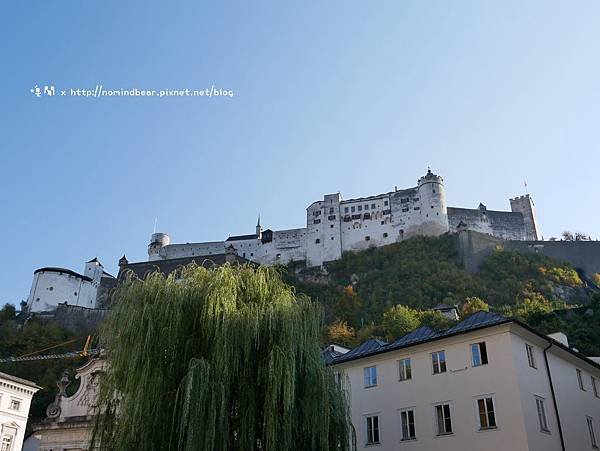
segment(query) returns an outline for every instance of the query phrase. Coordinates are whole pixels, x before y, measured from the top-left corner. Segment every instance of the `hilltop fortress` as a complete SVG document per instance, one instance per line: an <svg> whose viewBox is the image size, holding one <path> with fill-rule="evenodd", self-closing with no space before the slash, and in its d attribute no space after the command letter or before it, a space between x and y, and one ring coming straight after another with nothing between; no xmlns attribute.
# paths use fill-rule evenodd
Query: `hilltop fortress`
<svg viewBox="0 0 600 451"><path fill-rule="evenodd" d="M387 245L418 235L438 236L444 233L462 230L472 230L506 240L519 240L538 241L541 237L537 223L532 199L527 195L510 199L511 211L490 211L482 203L475 209L447 207L444 179L428 170L427 174L418 179L417 186L362 198L343 200L340 193L326 194L323 199L310 204L307 209L306 227L276 231L269 229L263 230L259 220L254 234L230 236L225 241L173 244L166 233L153 233L148 249L149 262L189 257L217 255L236 253L239 257L262 264L284 264L292 261L305 261L308 266L319 266L325 262L339 259L343 252L360 250Z"/></svg>

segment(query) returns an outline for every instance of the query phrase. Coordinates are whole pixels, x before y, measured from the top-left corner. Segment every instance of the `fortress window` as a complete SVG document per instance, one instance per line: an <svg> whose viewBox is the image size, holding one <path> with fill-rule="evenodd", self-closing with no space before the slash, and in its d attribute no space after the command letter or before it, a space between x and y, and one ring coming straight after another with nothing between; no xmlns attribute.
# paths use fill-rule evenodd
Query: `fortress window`
<svg viewBox="0 0 600 451"><path fill-rule="evenodd" d="M369 206L367 203L364 207L365 211L368 210L369 210Z"/></svg>
<svg viewBox="0 0 600 451"><path fill-rule="evenodd" d="M334 220L336 219L336 215L330 215L329 217L328 215L328 220Z"/></svg>
<svg viewBox="0 0 600 451"><path fill-rule="evenodd" d="M418 202L419 200L419 198L413 198L413 202Z"/></svg>
<svg viewBox="0 0 600 451"><path fill-rule="evenodd" d="M384 215L388 215L391 214L391 210L387 209L388 210L384 210L383 213Z"/></svg>
<svg viewBox="0 0 600 451"><path fill-rule="evenodd" d="M74 296L77 296L77 292L74 292Z"/></svg>
<svg viewBox="0 0 600 451"><path fill-rule="evenodd" d="M432 187L432 193L433 193L437 192L434 190L436 189Z"/></svg>
<svg viewBox="0 0 600 451"><path fill-rule="evenodd" d="M402 212L408 212L409 211L409 207L406 207L402 209Z"/></svg>
<svg viewBox="0 0 600 451"><path fill-rule="evenodd" d="M53 286L51 286L49 287L48 288L49 291L53 291Z"/></svg>
<svg viewBox="0 0 600 451"><path fill-rule="evenodd" d="M331 223L330 228L334 228L334 224L332 224Z"/></svg>
<svg viewBox="0 0 600 451"><path fill-rule="evenodd" d="M375 209L376 207L376 205L375 204L371 204L371 209Z"/></svg>
<svg viewBox="0 0 600 451"><path fill-rule="evenodd" d="M362 211L362 205L359 205L358 207L358 211Z"/></svg>
<svg viewBox="0 0 600 451"><path fill-rule="evenodd" d="M356 215L352 215L352 219L361 219L361 215L359 214L354 214Z"/></svg>
<svg viewBox="0 0 600 451"><path fill-rule="evenodd" d="M334 212L334 208L332 207L331 206L329 210L329 214L335 213Z"/></svg>
<svg viewBox="0 0 600 451"><path fill-rule="evenodd" d="M389 202L390 201L386 200L384 202L384 206L388 206Z"/></svg>
<svg viewBox="0 0 600 451"><path fill-rule="evenodd" d="M355 206L352 206L351 208L351 212L355 212Z"/></svg>
<svg viewBox="0 0 600 451"><path fill-rule="evenodd" d="M365 241L370 241L370 236L365 236Z"/></svg>
<svg viewBox="0 0 600 451"><path fill-rule="evenodd" d="M414 210L420 210L420 207L414 207Z"/></svg>
<svg viewBox="0 0 600 451"><path fill-rule="evenodd" d="M345 213L348 213L349 212L349 208L347 207L345 207L344 210Z"/></svg>
<svg viewBox="0 0 600 451"><path fill-rule="evenodd" d="M381 225L384 225L385 223L385 221L381 221Z"/></svg>
<svg viewBox="0 0 600 451"><path fill-rule="evenodd" d="M386 231L384 234L383 232L383 237L386 238L388 237L388 233Z"/></svg>
<svg viewBox="0 0 600 451"><path fill-rule="evenodd" d="M316 239L315 242L317 244L321 243L320 242L320 239Z"/></svg>
<svg viewBox="0 0 600 451"><path fill-rule="evenodd" d="M334 237L332 235L331 240L334 240Z"/></svg>
<svg viewBox="0 0 600 451"><path fill-rule="evenodd" d="M313 222L313 224L319 224L321 222L320 219L315 219Z"/></svg>

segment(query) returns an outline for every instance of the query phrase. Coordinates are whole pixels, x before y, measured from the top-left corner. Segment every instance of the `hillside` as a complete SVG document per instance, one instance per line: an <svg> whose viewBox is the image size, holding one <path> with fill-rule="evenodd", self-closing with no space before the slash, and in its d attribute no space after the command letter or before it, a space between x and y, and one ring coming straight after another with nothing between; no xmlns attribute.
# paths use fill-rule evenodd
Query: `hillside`
<svg viewBox="0 0 600 451"><path fill-rule="evenodd" d="M513 315L552 332L559 328L576 332L571 334L582 351L600 355L600 343L584 339L587 334L573 324L592 327L599 319L589 313L597 311L592 306L599 296L583 281L569 264L536 254L525 254L499 249L487 258L477 274L471 274L461 267L455 242L451 236L446 235L439 237L418 237L388 246L354 253L346 253L341 260L326 264L324 272L297 264L288 265L284 270L284 278L299 291L324 304L326 324L345 324L356 332L354 337L385 336L384 315L399 304L418 310L426 310L440 303L462 306L467 299L478 298L485 301L493 310L505 315ZM588 316L580 323L578 314L560 315L553 313L580 305L589 305Z"/></svg>

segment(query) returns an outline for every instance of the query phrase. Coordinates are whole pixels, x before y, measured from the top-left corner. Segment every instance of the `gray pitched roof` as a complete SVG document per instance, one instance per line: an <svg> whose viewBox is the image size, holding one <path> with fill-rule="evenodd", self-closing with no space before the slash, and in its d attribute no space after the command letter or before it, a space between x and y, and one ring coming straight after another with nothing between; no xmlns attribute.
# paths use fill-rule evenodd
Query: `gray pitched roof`
<svg viewBox="0 0 600 451"><path fill-rule="evenodd" d="M426 327L420 327L388 344L380 340L375 339L371 339L361 344L347 353L336 357L331 362L335 364L340 363L407 347L426 342L431 341L482 328L513 321L514 320L491 312L479 311L452 327L444 331L437 332L430 328Z"/></svg>

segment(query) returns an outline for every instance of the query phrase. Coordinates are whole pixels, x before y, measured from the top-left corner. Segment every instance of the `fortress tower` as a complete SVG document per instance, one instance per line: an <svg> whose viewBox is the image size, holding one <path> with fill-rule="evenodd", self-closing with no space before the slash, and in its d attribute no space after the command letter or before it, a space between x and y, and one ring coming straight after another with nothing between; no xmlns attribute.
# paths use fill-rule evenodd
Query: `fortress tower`
<svg viewBox="0 0 600 451"><path fill-rule="evenodd" d="M148 251L149 261L153 261L161 259L159 253L161 248L170 245L170 235L163 233L153 233L151 237L151 241L148 247Z"/></svg>
<svg viewBox="0 0 600 451"><path fill-rule="evenodd" d="M449 228L447 207L444 181L442 177L432 173L429 168L427 174L418 180L418 194L420 202L421 216L421 226L420 234L427 235L439 235L448 232Z"/></svg>
<svg viewBox="0 0 600 451"><path fill-rule="evenodd" d="M529 194L510 199L511 211L521 213L523 216L525 227L525 235L524 239L527 240L536 241L541 239L541 235L537 223L533 201Z"/></svg>

